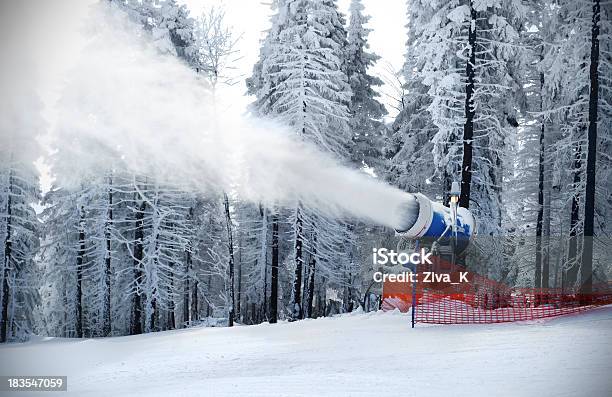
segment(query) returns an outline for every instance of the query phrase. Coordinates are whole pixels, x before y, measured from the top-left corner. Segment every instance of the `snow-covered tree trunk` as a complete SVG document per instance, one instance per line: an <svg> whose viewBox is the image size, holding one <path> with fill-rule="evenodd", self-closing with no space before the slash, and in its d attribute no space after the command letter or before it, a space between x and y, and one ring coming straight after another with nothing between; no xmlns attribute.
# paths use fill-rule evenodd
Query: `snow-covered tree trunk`
<svg viewBox="0 0 612 397"><path fill-rule="evenodd" d="M236 302L235 295L235 270L234 245L232 221L231 217L229 200L227 194L224 193L224 202L225 218L227 237L228 258L229 280L228 279L229 287L229 296L230 304L228 316L228 325L229 327L233 326L236 312L235 311L235 306Z"/></svg>
<svg viewBox="0 0 612 397"><path fill-rule="evenodd" d="M567 280L568 286L571 288L575 287L575 284L577 280L578 271L580 267L580 263L578 257L579 242L578 239L578 230L580 223L580 209L581 207L578 187L581 185L582 155L581 145L577 144L574 150L573 173L573 184L575 191L571 199L571 207L569 241L568 262L571 266L568 271Z"/></svg>
<svg viewBox="0 0 612 397"><path fill-rule="evenodd" d="M144 234L144 219L145 211L147 207L146 202L138 197L138 193L134 193L134 202L136 206L134 216L134 231L133 238L134 244L132 253L133 257L133 278L131 287L132 291L132 305L131 310L132 314L131 319L130 334L134 335L143 333L143 302L141 297L142 293L142 288L141 284L144 276L142 266L143 256L144 250L143 246Z"/></svg>
<svg viewBox="0 0 612 397"><path fill-rule="evenodd" d="M257 262L260 270L260 277L263 281L263 288L261 292L261 313L260 318L256 321L262 321L268 317L268 301L267 297L268 291L268 234L268 209L260 204L259 208L261 217L261 227Z"/></svg>
<svg viewBox="0 0 612 397"><path fill-rule="evenodd" d="M77 279L75 300L76 304L76 322L75 326L76 332L76 336L81 339L84 335L83 330L83 274L85 271L84 267L85 259L85 219L84 209L82 205L79 209L78 234L78 249L76 255L76 275Z"/></svg>
<svg viewBox="0 0 612 397"><path fill-rule="evenodd" d="M295 217L295 273L293 287L293 302L292 313L293 319L303 319L302 295L301 292L302 286L303 264L304 260L303 255L303 237L304 233L302 213L300 205L297 206Z"/></svg>
<svg viewBox="0 0 612 397"><path fill-rule="evenodd" d="M271 251L272 249L271 259L270 300L269 315L269 323L276 323L278 319L278 290L279 250L279 218L275 208L271 219L272 226Z"/></svg>
<svg viewBox="0 0 612 397"><path fill-rule="evenodd" d="M38 187L38 179L32 165L25 162L9 153L4 157L4 153L0 153L0 258L2 266L0 273L1 280L0 303L0 343L12 340L23 340L34 331L34 323L33 314L38 301L38 279L34 262L34 257L39 245L38 237L39 233L39 222L31 205L39 200Z"/></svg>
<svg viewBox="0 0 612 397"><path fill-rule="evenodd" d="M468 6L469 10L467 48L468 48L468 57L465 70L466 83L465 88L465 108L464 110L465 118L462 141L463 145L463 150L461 174L461 194L459 200L459 206L469 209L470 203L470 198L472 174L474 127L475 108L474 97L476 57L477 13L472 4L472 0L468 0Z"/></svg>
<svg viewBox="0 0 612 397"><path fill-rule="evenodd" d="M361 0L351 0L350 9L350 21L347 31L347 39L346 72L352 93L351 99L349 104L351 137L350 157L358 168L368 167L382 173L383 159L382 148L384 144L385 127L381 118L387 113L383 105L374 98L378 95L372 88L383 84L382 80L369 74L368 70L380 58L376 55L367 52L369 45L367 39L370 30L364 26L369 21L369 17L363 14L364 7Z"/></svg>
<svg viewBox="0 0 612 397"><path fill-rule="evenodd" d="M586 177L584 226L584 238L582 255L581 280L581 294L590 294L592 290L594 222L595 210L596 171L598 131L597 133L598 117L598 110L599 78L598 74L599 64L599 34L600 30L599 25L601 16L600 13L600 0L593 0L593 8L591 32L590 64L589 77L590 83L589 106L589 118L587 144Z"/></svg>
<svg viewBox="0 0 612 397"><path fill-rule="evenodd" d="M105 241L105 249L104 260L105 264L104 275L105 292L104 301L103 336L112 336L112 312L111 308L112 294L112 274L113 270L112 263L112 242L113 214L113 177L111 172L108 177L108 191L107 195L108 199L108 207L106 215L105 230L104 229Z"/></svg>
<svg viewBox="0 0 612 397"><path fill-rule="evenodd" d="M6 220L4 221L6 226L4 242L3 241L4 249L2 283L2 308L0 328L0 343L4 343L8 340L9 330L9 309L10 287L9 280L11 275L10 271L11 267L11 259L13 254L12 247L11 232L12 234L12 219L13 215L12 211L13 179L13 171L9 169L8 178L8 183L6 203Z"/></svg>

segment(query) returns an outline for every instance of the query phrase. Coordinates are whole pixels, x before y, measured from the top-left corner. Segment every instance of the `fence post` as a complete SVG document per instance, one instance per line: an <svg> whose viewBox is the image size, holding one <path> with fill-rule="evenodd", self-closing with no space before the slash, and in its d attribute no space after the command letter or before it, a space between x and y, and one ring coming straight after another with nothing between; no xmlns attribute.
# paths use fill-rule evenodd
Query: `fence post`
<svg viewBox="0 0 612 397"><path fill-rule="evenodd" d="M416 289L417 285L416 284L417 264L413 264L413 273L416 275L413 277L414 281L412 283L412 287L411 318L412 328L416 327L415 326L415 320L416 298ZM415 241L415 251L416 253L419 249L419 241L417 238Z"/></svg>

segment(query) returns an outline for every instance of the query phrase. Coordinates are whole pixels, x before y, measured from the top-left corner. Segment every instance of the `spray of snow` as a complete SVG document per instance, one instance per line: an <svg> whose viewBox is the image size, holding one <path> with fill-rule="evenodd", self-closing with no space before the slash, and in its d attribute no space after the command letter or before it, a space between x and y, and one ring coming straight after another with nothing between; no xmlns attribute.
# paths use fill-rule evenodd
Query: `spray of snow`
<svg viewBox="0 0 612 397"><path fill-rule="evenodd" d="M160 55L159 44L153 45L147 35L121 12L105 5L92 6L79 39L83 44L67 67L60 98L54 106L57 120L52 135L55 151L54 172L61 184L78 183L89 176L115 168L160 178L165 181L196 189L234 192L241 199L268 204L292 205L298 201L317 208L331 216L351 216L393 227L403 226L398 220L410 212L411 195L389 186L364 173L339 164L334 158L300 141L290 129L272 122L241 115L225 103L223 97L213 98L204 80L172 54Z"/></svg>

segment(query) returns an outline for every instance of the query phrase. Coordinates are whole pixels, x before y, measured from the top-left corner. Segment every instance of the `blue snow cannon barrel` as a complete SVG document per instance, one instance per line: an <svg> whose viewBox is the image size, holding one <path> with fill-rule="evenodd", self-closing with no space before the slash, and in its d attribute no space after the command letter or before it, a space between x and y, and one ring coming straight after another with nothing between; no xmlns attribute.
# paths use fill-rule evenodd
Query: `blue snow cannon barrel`
<svg viewBox="0 0 612 397"><path fill-rule="evenodd" d="M399 209L398 214L399 221L398 223L399 227L395 229L398 234L407 239L421 239L436 240L440 238L447 240L452 237L452 216L451 209L439 203L433 202L421 193L411 194L405 206ZM466 250L476 232L476 224L475 219L469 210L458 206L456 219L457 229L456 253L460 253Z"/></svg>

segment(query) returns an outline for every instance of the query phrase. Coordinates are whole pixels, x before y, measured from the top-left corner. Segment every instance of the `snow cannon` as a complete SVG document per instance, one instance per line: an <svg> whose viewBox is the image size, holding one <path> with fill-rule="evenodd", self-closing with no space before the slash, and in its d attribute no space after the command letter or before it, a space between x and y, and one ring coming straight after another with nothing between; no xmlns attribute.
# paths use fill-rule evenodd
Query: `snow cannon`
<svg viewBox="0 0 612 397"><path fill-rule="evenodd" d="M432 241L441 240L450 240L456 232L456 253L460 254L466 250L476 232L476 220L468 209L456 206L456 216L455 217L453 207L447 207L439 203L432 201L422 194L408 194L407 201L398 208L397 215L399 220L398 225L395 229L396 233L404 239L424 239ZM455 228L453 228L453 219L455 219Z"/></svg>

